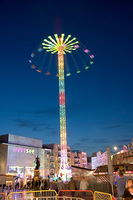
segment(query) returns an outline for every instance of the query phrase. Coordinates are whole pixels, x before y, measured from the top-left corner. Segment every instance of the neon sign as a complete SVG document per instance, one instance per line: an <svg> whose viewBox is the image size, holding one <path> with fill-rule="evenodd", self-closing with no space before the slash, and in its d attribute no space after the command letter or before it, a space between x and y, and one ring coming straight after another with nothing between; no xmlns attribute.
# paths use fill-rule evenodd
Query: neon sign
<svg viewBox="0 0 133 200"><path fill-rule="evenodd" d="M30 154L34 154L35 153L34 149L22 148L14 147L13 150L13 152L16 152Z"/></svg>

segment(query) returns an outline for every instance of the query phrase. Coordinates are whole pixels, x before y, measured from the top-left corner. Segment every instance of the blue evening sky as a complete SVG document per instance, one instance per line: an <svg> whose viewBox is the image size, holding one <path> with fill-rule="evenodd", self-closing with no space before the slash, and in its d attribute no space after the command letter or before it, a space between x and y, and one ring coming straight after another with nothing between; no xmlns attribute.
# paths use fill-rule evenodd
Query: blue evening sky
<svg viewBox="0 0 133 200"><path fill-rule="evenodd" d="M30 68L29 60L31 52L38 47L42 40L49 35L53 36L56 33L61 33L70 34L74 37L76 37L95 54L94 64L88 71L84 71L79 74L73 73L73 75L65 78L66 94L67 138L68 144L73 150L77 149L87 152L89 157L94 152L101 150L105 151L108 146L112 149L116 145L121 149L123 145L129 144L133 136L133 0L84 0L80 1L72 0L65 1L25 0L2 0L0 8L0 68L0 133L1 135L10 133L16 135L42 139L44 143L59 143L60 139L59 134L59 113L58 90L58 78L53 76L45 76Z"/></svg>

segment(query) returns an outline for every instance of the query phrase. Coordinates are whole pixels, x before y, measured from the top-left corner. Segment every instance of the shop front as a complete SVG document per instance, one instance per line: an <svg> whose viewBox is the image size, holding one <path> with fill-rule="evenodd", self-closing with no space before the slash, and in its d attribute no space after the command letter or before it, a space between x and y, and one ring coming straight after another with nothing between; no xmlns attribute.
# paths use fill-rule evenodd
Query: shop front
<svg viewBox="0 0 133 200"><path fill-rule="evenodd" d="M18 177L19 180L23 180L24 184L25 184L27 180L31 180L33 178L34 174L34 170L36 165L35 162L36 157L38 156L40 160L40 176L43 177L44 177L44 151L42 148L42 141L40 140L34 139L18 136L13 137L14 136L9 134L8 139L8 141L5 141L0 144L0 174L9 174L15 177ZM14 140L15 141L12 141L12 137Z"/></svg>

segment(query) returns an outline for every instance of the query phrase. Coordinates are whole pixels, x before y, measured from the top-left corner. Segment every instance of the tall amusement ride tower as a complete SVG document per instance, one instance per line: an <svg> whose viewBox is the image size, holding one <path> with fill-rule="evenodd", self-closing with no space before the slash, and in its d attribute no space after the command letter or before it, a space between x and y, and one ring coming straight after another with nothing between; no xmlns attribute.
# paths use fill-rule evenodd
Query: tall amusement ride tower
<svg viewBox="0 0 133 200"><path fill-rule="evenodd" d="M76 38L70 39L71 37L71 35L67 35L69 36L64 40L64 34L61 34L61 38L60 36L59 38L57 34L55 34L55 39L54 39L50 36L48 37L49 39L50 40L44 39L44 41L42 44L44 50L45 48L47 52L51 52L52 54L57 53L58 55L58 67L59 85L59 99L60 117L60 139L61 155L61 159L59 175L65 180L69 177L71 176L71 171L72 170L68 169L67 154L67 143L66 124L66 117L65 98L65 89L64 70L64 55L66 52L71 53L71 51L76 50L76 44L79 42L75 40L77 39Z"/></svg>
<svg viewBox="0 0 133 200"><path fill-rule="evenodd" d="M65 35L63 34L62 33L60 38L57 34L55 34L53 39L51 36L48 36L48 39L44 39L43 42L37 51L38 53L36 54L32 52L30 61L28 62L32 63L31 68L36 69L36 71L40 73L43 72L42 69L45 65L44 64L44 58L40 56L44 56L43 48L46 52L51 52L51 54L53 54L57 53L58 57L58 74L55 76L58 76L59 80L59 99L60 119L60 137L61 157L60 168L59 172L59 176L61 176L63 180L65 180L71 177L71 169L68 165L67 152L67 144L66 123L66 118L65 97L65 81L64 77L65 73L64 68L64 54L73 52L73 54L77 53L78 55L77 57L78 63L74 58L72 54L73 61L72 65L73 63L75 65L77 69L77 73L80 73L80 66L83 65L85 70L89 69L90 65L94 64L93 63L94 56L95 55L91 54L90 50L85 48L83 44L78 42L75 37L73 39L70 34L65 38L64 39ZM72 73L68 72L68 66L66 76L70 76L71 74ZM45 74L50 76L50 72L48 69ZM39 66L36 65L39 63ZM45 63L46 65L49 63ZM80 53L77 52L79 51Z"/></svg>

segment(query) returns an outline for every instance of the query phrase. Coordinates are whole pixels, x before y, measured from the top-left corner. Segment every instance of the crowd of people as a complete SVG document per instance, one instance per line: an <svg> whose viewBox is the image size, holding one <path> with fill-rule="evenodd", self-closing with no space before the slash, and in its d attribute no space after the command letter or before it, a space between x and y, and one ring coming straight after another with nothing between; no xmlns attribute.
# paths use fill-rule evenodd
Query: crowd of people
<svg viewBox="0 0 133 200"><path fill-rule="evenodd" d="M56 179L57 180L52 180L50 183L49 179L42 180L39 185L39 189L44 190L50 190L48 189L54 190L58 192L60 190L66 190L64 189L71 190L87 190L89 185L89 183L85 180L84 176L81 181L75 181L72 176L71 179L69 182L65 182L65 184L59 176L58 180Z"/></svg>
<svg viewBox="0 0 133 200"><path fill-rule="evenodd" d="M17 191L28 190L37 189L37 188L41 190L55 190L57 193L60 190L87 190L89 186L89 183L85 180L84 176L81 181L75 180L77 181L75 181L72 176L71 179L69 182L63 182L61 178L59 177L58 179L50 181L50 179L40 179L39 182L35 182L35 184L33 184L33 180L29 181L24 185L21 183L17 181L16 182L14 186L6 186L0 187L1 191L7 190L12 191ZM35 185L35 188L33 188L33 185Z"/></svg>
<svg viewBox="0 0 133 200"><path fill-rule="evenodd" d="M5 190L9 190L9 192L15 191L30 190L34 189L45 190L55 190L58 194L58 191L65 190L87 190L89 189L89 185L88 181L85 180L85 178L84 176L81 180L77 180L75 181L72 176L71 179L69 182L63 182L61 178L59 176L59 178L55 180L53 178L52 182L50 179L40 179L39 182L35 182L34 184L36 188L33 188L33 180L26 183L26 185L21 184L18 182L15 183L14 188L13 186L7 187L8 186L2 187L0 187L1 192ZM114 182L117 186L117 188L118 200L133 200L133 179L131 179L128 177L123 176L123 172L119 171L116 176Z"/></svg>

